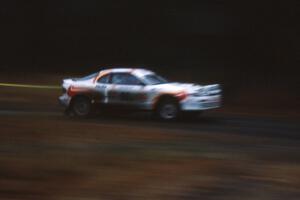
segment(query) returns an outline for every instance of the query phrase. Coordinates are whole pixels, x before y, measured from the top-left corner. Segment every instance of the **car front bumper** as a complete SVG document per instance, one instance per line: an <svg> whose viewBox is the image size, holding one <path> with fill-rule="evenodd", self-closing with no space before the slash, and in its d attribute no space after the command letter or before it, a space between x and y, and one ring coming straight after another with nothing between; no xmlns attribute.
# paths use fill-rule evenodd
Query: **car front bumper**
<svg viewBox="0 0 300 200"><path fill-rule="evenodd" d="M211 109L218 108L221 106L221 95L216 95L212 96L205 96L195 97L191 96L180 102L181 110L184 111L198 111Z"/></svg>

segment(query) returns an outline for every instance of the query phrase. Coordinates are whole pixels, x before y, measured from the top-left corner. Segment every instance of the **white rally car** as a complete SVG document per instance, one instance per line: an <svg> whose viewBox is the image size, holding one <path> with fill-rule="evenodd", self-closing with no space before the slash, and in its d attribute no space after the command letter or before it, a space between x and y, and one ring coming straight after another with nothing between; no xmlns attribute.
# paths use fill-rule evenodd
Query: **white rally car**
<svg viewBox="0 0 300 200"><path fill-rule="evenodd" d="M153 72L145 69L131 68L114 68L112 69L106 69L82 78L68 79L64 79L62 85L63 91L63 95L59 97L60 103L66 107L68 112L81 117L85 117L89 115L97 108L113 107L116 108L129 108L141 110L152 111L159 119L169 120L177 118L182 111L190 111L197 112L220 107L221 99L221 89L219 84L208 85L202 86L203 85L169 82Z"/></svg>

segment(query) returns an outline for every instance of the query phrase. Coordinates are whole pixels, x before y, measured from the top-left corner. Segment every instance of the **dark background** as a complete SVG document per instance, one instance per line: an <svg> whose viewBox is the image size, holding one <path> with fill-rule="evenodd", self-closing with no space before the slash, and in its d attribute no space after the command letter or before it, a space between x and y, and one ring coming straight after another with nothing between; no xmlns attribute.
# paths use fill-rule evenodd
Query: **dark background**
<svg viewBox="0 0 300 200"><path fill-rule="evenodd" d="M42 73L64 73L73 72L88 73L99 70L102 66L136 66L149 68L174 78L186 81L211 82L218 82L223 84L229 94L237 89L242 91L259 88L259 91L279 92L278 96L288 95L299 100L299 95L294 95L300 90L299 71L299 32L297 28L299 22L298 17L299 3L295 1L286 1L279 3L264 1L226 1L222 0L178 1L171 0L157 1L127 1L73 0L31 1L9 0L0 2L1 28L1 56L0 63L1 71L37 72Z"/></svg>

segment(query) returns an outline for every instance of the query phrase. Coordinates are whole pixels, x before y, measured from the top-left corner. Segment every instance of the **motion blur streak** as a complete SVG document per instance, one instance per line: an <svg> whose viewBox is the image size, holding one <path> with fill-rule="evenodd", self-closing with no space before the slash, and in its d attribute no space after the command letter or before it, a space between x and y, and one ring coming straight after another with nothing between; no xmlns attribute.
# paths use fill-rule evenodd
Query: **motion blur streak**
<svg viewBox="0 0 300 200"><path fill-rule="evenodd" d="M180 200L185 199L233 199L280 200L285 198L292 199L299 199L300 195L300 160L299 156L300 146L300 125L293 117L284 119L274 118L263 115L257 117L246 115L229 114L224 110L207 114L198 119L181 120L174 123L164 123L151 120L147 115L117 116L109 114L89 119L74 119L62 116L62 112L56 102L60 90L36 90L28 88L5 88L1 88L0 105L0 199L20 199L24 200L41 199L70 199L74 200L89 199L149 199L153 200L168 199Z"/></svg>

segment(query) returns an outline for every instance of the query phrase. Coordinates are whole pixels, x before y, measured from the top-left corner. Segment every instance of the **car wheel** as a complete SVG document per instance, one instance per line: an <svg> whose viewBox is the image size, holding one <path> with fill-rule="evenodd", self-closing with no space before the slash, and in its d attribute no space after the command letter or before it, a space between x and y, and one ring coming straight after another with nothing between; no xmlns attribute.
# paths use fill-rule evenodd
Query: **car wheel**
<svg viewBox="0 0 300 200"><path fill-rule="evenodd" d="M74 115L78 117L86 117L90 115L91 111L91 102L89 98L85 97L76 97L72 102L72 104L71 109Z"/></svg>
<svg viewBox="0 0 300 200"><path fill-rule="evenodd" d="M179 114L179 110L178 103L174 100L173 100L169 99L171 100L166 100L161 102L158 106L156 111L156 115L157 115L159 119L166 120L173 120L177 118Z"/></svg>

